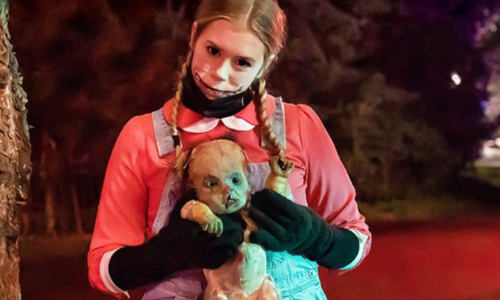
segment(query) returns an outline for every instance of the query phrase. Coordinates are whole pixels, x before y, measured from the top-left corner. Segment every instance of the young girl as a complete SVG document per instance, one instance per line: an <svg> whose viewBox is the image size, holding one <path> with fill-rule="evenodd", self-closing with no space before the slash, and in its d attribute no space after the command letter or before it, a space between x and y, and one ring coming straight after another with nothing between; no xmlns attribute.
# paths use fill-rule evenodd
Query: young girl
<svg viewBox="0 0 500 300"><path fill-rule="evenodd" d="M275 0L203 0L191 29L190 50L183 66L176 95L157 111L132 118L124 127L115 145L107 168L94 232L88 257L89 277L93 287L117 297L128 295L126 290L147 285L144 299L200 299L206 285L201 268L217 268L237 255L246 225L238 214L221 216L225 232L219 237L202 231L199 225L180 218L178 202L182 195L181 175L185 152L200 143L229 136L244 149L250 162L247 168L252 195L250 215L259 227L250 237L251 242L261 244L266 250L268 271L279 289L282 299L326 299L318 277L317 264L335 270L349 270L358 265L370 248L371 236L355 201L355 192L330 138L317 115L308 106L288 104L267 94L265 76L268 69L282 49L285 37L286 17ZM278 155L282 164L292 162L295 166L288 180L291 190L290 200L270 190L262 190L269 172L269 158ZM208 189L215 182L207 182Z"/></svg>

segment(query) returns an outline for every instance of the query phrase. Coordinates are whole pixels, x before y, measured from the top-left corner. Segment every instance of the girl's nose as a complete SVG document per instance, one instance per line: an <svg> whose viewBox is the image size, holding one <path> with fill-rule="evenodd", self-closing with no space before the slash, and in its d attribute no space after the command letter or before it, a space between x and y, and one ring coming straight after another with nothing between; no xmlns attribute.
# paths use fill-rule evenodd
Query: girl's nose
<svg viewBox="0 0 500 300"><path fill-rule="evenodd" d="M214 79L217 81L227 81L228 79L230 68L230 61L228 60L224 61L223 61L215 71L214 73L215 77Z"/></svg>

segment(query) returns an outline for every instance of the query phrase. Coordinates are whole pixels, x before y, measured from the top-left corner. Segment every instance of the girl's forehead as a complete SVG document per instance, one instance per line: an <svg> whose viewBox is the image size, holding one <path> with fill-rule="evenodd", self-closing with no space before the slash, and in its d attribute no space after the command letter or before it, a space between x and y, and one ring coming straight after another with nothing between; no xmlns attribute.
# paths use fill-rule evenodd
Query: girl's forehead
<svg viewBox="0 0 500 300"><path fill-rule="evenodd" d="M229 55L234 56L248 57L257 61L264 57L265 47L263 43L253 31L249 29L247 25L241 22L236 23L223 19L219 19L209 24L203 31L198 38L198 42L209 44L212 44Z"/></svg>

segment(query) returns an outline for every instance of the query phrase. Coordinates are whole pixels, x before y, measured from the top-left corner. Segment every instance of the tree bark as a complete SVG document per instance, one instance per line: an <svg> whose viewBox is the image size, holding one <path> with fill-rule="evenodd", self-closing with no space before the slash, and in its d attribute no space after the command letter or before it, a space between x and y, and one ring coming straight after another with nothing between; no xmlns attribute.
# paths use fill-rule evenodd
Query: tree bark
<svg viewBox="0 0 500 300"><path fill-rule="evenodd" d="M0 16L1 20L0 29L0 299L11 300L20 300L19 267L19 258L18 243L19 229L16 214L17 205L24 202L27 198L29 177L31 172L29 135L26 117L27 112L25 106L27 100L26 95L21 86L22 78L19 74L17 62L13 54L7 25L8 13L8 0L0 0Z"/></svg>

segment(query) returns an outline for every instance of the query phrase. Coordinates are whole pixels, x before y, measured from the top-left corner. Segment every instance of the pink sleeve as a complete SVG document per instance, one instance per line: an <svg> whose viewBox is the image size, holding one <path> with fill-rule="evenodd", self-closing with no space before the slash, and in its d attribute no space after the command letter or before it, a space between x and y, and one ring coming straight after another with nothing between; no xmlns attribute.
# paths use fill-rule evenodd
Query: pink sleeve
<svg viewBox="0 0 500 300"><path fill-rule="evenodd" d="M318 116L309 106L303 105L297 105L301 141L305 156L306 172L305 178L307 185L306 192L308 205L324 218L329 224L352 230L357 235L363 250L355 266L368 254L371 244L371 234L363 216L359 212L357 204L355 200L356 194L355 190L344 166L329 135Z"/></svg>
<svg viewBox="0 0 500 300"><path fill-rule="evenodd" d="M107 266L101 268L101 260L105 254L126 245L135 245L142 244L145 239L147 200L148 202L146 182L145 184L143 169L145 146L144 132L141 127L138 117L134 117L125 125L116 142L108 164L101 194L95 226L88 256L89 278L91 285L95 288L119 298L125 295L115 293L109 288L109 284L106 280Z"/></svg>

